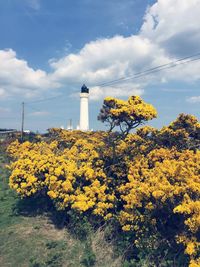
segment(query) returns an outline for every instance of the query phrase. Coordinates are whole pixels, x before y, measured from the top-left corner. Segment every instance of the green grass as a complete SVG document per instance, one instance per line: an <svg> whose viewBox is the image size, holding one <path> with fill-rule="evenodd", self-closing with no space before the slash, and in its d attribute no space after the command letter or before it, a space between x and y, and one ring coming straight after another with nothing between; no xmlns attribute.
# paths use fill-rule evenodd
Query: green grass
<svg viewBox="0 0 200 267"><path fill-rule="evenodd" d="M112 245L107 244L104 237L104 233L100 229L95 232L91 232L81 240L65 227L57 227L61 226L52 222L55 221L55 216L53 221L51 213L38 211L36 207L39 203L32 203L26 200L22 201L8 186L9 172L5 166L8 162L4 151L0 148L0 267L7 267L79 267L89 266L104 267L121 267L121 262L120 258L114 258L114 254Z"/></svg>

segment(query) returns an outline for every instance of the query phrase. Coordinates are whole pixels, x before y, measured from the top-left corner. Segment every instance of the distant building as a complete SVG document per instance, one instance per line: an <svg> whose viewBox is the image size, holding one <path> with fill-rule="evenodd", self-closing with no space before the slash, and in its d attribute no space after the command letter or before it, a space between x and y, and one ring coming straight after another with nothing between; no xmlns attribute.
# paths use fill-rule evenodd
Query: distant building
<svg viewBox="0 0 200 267"><path fill-rule="evenodd" d="M0 138L1 140L6 138L7 137L11 137L18 132L16 129L0 129Z"/></svg>
<svg viewBox="0 0 200 267"><path fill-rule="evenodd" d="M24 130L23 132L26 134L30 134L32 132L29 130Z"/></svg>
<svg viewBox="0 0 200 267"><path fill-rule="evenodd" d="M18 131L15 129L0 129L0 135L8 135L12 133L16 133Z"/></svg>

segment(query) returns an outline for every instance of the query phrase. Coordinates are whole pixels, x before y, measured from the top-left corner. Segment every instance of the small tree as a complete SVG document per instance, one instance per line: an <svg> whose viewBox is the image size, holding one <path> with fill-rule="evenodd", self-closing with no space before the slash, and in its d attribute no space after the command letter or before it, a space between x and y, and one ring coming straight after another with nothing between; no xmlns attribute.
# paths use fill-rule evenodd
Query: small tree
<svg viewBox="0 0 200 267"><path fill-rule="evenodd" d="M106 122L109 127L109 132L111 132L115 127L119 127L123 137L125 138L130 131L143 123L156 117L157 113L156 109L150 104L146 103L138 96L132 96L126 101L110 97L105 98L104 101L103 106L97 119L103 122Z"/></svg>

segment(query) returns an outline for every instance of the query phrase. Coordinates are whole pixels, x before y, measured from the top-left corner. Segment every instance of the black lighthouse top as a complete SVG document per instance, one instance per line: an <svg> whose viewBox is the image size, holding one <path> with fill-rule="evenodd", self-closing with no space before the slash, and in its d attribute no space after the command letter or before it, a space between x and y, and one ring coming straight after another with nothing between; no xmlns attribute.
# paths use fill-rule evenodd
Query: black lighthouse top
<svg viewBox="0 0 200 267"><path fill-rule="evenodd" d="M88 89L84 83L83 86L81 88L81 93L89 93L89 87Z"/></svg>

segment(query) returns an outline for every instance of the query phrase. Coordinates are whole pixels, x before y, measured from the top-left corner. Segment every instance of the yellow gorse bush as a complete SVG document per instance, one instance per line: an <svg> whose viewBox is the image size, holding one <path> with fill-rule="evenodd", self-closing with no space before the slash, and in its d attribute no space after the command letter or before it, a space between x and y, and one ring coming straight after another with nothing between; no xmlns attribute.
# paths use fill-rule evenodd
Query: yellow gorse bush
<svg viewBox="0 0 200 267"><path fill-rule="evenodd" d="M200 153L199 149L200 133L200 125L197 119L193 116L181 114L177 119L168 126L158 130L148 126L140 127L135 133L123 134L104 132L93 132L69 131L58 129L49 129L50 137L37 139L37 142L25 142L21 144L17 141L10 144L7 150L13 159L10 166L11 172L9 184L22 198L41 195L49 197L59 210L73 210L77 212L100 217L104 220L115 219L121 226L124 232L133 233L135 246L140 248L142 239L147 232L153 238L148 243L148 247L155 246L153 234L158 232L167 239L167 235L163 229L172 221L176 225L177 229L170 238L175 242L184 246L185 253L190 259L190 267L199 266L200 242L199 238L200 222ZM101 120L105 121L114 122L114 126L124 123L123 119L131 120L138 125L157 116L153 106L144 102L138 97L131 97L126 101L107 97L104 102L104 108L101 113Z"/></svg>
<svg viewBox="0 0 200 267"><path fill-rule="evenodd" d="M157 112L154 107L150 104L145 103L139 96L131 96L127 101L114 98L110 97L105 98L104 102L112 105L113 106L110 110L110 115L116 118L125 116L126 117L131 119L132 120L137 120L141 119L147 121L157 116Z"/></svg>
<svg viewBox="0 0 200 267"><path fill-rule="evenodd" d="M183 152L179 152L175 149L155 149L146 156L141 155L135 158L129 170L128 177L129 182L126 183L120 186L118 190L124 203L123 208L119 215L119 219L125 231L134 230L136 226L143 226L142 221L155 222L159 217L158 211L169 205L171 208L171 212L180 214L183 218L185 227L180 235L186 237L182 241L179 239L186 247L185 252L192 256L197 254L200 243L196 241L194 242L196 234L200 228L200 203L199 199L200 193L200 151L195 152L187 150ZM136 214L141 210L148 211L141 217Z"/></svg>
<svg viewBox="0 0 200 267"><path fill-rule="evenodd" d="M105 216L109 216L107 211L113 208L115 198L113 194L105 194L107 186L106 176L102 168L102 161L100 161L97 153L93 144L84 139L81 139L76 141L71 148L66 148L63 150L58 150L58 143L56 142L49 143L44 142L33 144L27 142L23 143L21 147L18 142L14 142L9 146L8 150L14 157L18 156L18 160L12 163L10 167L13 171L10 177L10 187L16 190L17 193L24 197L39 193L46 193L56 204L59 209L63 209L70 207L79 211L82 212L92 209L94 214Z"/></svg>

